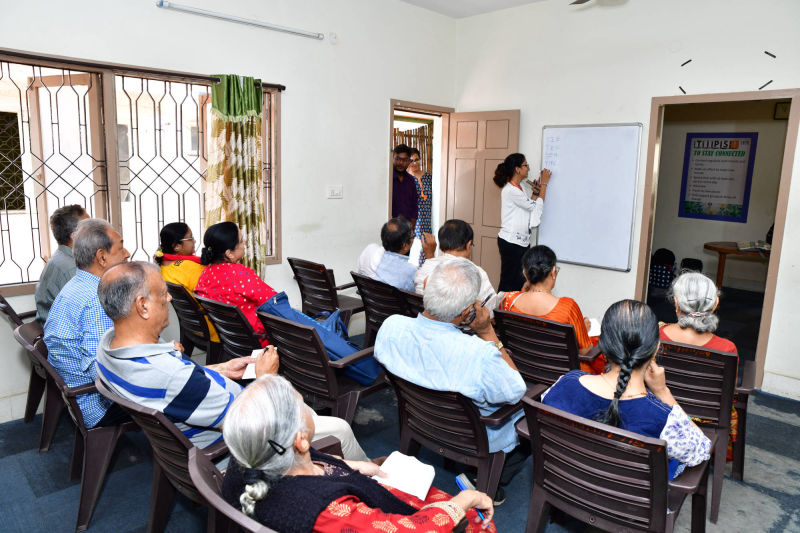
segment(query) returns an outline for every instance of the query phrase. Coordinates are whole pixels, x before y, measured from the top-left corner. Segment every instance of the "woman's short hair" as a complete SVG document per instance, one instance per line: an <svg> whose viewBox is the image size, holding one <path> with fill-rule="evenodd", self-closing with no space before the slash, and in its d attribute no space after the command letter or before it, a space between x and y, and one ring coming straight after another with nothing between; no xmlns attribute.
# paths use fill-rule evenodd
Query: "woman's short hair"
<svg viewBox="0 0 800 533"><path fill-rule="evenodd" d="M556 264L557 258L553 250L544 245L537 245L528 249L523 256L522 261L522 266L523 272L528 282L532 284L536 284L546 279Z"/></svg>
<svg viewBox="0 0 800 533"><path fill-rule="evenodd" d="M414 147L410 147L409 150L409 157L416 155L421 156L420 152L418 149Z"/></svg>
<svg viewBox="0 0 800 533"><path fill-rule="evenodd" d="M719 321L718 317L713 312L719 293L713 281L699 272L687 271L681 274L674 280L668 293L668 297L676 301L679 309L678 318L678 325L682 328L691 328L700 333L716 331Z"/></svg>
<svg viewBox="0 0 800 533"><path fill-rule="evenodd" d="M383 225L381 231L381 239L383 248L387 251L399 253L405 244L413 241L414 236L414 232L410 222L405 218L401 216L393 218Z"/></svg>
<svg viewBox="0 0 800 533"><path fill-rule="evenodd" d="M481 283L481 278L477 267L466 258L452 257L444 260L435 268L428 278L423 296L424 309L433 317L446 322L450 322L457 317L471 304L475 303L479 294Z"/></svg>
<svg viewBox="0 0 800 533"><path fill-rule="evenodd" d="M454 250L458 251L465 250L469 242L474 240L474 233L472 228L467 222L457 219L449 219L440 228L438 232L439 248L443 251L447 251Z"/></svg>
<svg viewBox="0 0 800 533"><path fill-rule="evenodd" d="M604 423L616 426L620 425L619 399L626 389L633 371L642 367L650 361L659 346L659 334L658 321L654 313L646 304L633 300L623 300L613 304L606 312L602 321L600 338L598 347L608 360L618 365L620 370L613 399L607 411L599 419Z"/></svg>
<svg viewBox="0 0 800 533"><path fill-rule="evenodd" d="M182 222L173 222L164 226L160 232L160 251L165 254L173 254L175 246L181 243L185 236L189 231L189 226ZM156 255L155 259L156 263L161 264L164 258L157 256Z"/></svg>
<svg viewBox="0 0 800 533"><path fill-rule="evenodd" d="M78 204L73 204L61 207L55 210L50 217L50 223L51 229L56 240L59 245L69 245L76 228L82 217L86 215L84 207Z"/></svg>
<svg viewBox="0 0 800 533"><path fill-rule="evenodd" d="M74 233L73 242L73 255L77 269L87 270L94 262L98 250L102 249L108 252L112 249L113 242L107 230L114 230L110 223L104 220L95 218L90 218L79 222Z"/></svg>
<svg viewBox="0 0 800 533"><path fill-rule="evenodd" d="M221 222L208 227L204 234L203 241L204 246L201 253L201 264L206 265L224 262L226 251L235 249L239 242L239 228L234 222Z"/></svg>
<svg viewBox="0 0 800 533"><path fill-rule="evenodd" d="M521 167L527 158L522 153L513 153L506 157L505 160L496 167L495 173L493 180L498 187L503 188L513 176L517 167Z"/></svg>
<svg viewBox="0 0 800 533"><path fill-rule="evenodd" d="M299 463L294 450L294 441L298 432L308 430L305 426L305 418L308 407L304 404L300 396L286 379L277 375L269 374L262 376L245 388L232 403L225 417L223 428L223 438L231 454L239 464L246 468L260 471L260 478L257 482L245 485L245 489L239 500L244 514L253 516L256 502L267 496L270 483L277 480Z"/></svg>

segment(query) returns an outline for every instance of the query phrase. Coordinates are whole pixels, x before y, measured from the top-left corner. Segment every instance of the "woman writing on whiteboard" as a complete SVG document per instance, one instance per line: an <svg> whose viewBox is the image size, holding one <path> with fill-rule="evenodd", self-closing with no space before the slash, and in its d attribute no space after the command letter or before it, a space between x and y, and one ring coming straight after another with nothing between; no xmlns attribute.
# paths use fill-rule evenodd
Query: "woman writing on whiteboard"
<svg viewBox="0 0 800 533"><path fill-rule="evenodd" d="M522 270L522 258L530 244L530 229L539 225L543 209L543 202L551 175L549 169L543 169L540 174L540 179L534 183L532 194L528 196L521 186L521 182L528 177L530 168L523 154L516 153L510 155L497 166L493 180L497 186L501 188L501 229L498 235L498 244L501 261L501 276L497 292L520 291L525 282Z"/></svg>

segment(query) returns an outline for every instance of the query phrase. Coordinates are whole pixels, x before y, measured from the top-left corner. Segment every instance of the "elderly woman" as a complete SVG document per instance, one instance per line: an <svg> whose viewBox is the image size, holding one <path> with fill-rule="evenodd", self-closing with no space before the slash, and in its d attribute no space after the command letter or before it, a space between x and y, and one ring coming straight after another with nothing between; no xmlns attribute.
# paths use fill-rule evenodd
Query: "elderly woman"
<svg viewBox="0 0 800 533"><path fill-rule="evenodd" d="M556 264L557 258L552 249L543 245L537 245L527 250L522 259L522 269L526 282L523 291L506 292L498 307L502 310L512 311L571 325L573 326L580 354L585 356L597 343L597 338L588 336L589 319L584 317L577 303L570 297L558 297L552 294L560 268ZM605 368L605 358L600 355L590 363L581 363L582 370L594 373L602 373Z"/></svg>
<svg viewBox="0 0 800 533"><path fill-rule="evenodd" d="M492 502L485 494L469 489L452 498L432 486L425 501L391 488L387 488L370 478L380 473L378 465L370 462L346 461L318 452L311 448L315 428L313 418L298 394L284 378L272 375L262 377L246 388L234 401L225 418L223 436L234 459L225 476L222 491L227 501L266 526L281 532L329 532L356 531L362 532L451 531L466 515L470 520L468 531L484 527L494 528L490 521L493 514ZM481 509L487 519L478 526L473 506Z"/></svg>
<svg viewBox="0 0 800 533"><path fill-rule="evenodd" d="M710 457L710 442L677 403L666 384L664 368L656 365L655 358L659 343L658 323L653 311L643 303L631 300L623 300L612 305L604 315L599 345L609 362L609 371L599 375L591 375L579 370L571 371L560 378L543 396L543 403L585 418L592 419L649 437L664 439L667 443L670 479L681 473L686 466L695 466Z"/></svg>

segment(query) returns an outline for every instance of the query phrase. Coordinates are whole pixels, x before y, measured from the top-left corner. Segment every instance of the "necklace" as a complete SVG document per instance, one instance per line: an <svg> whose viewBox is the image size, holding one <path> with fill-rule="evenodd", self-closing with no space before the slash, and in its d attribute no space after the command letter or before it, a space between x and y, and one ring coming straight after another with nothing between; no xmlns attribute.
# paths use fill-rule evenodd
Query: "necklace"
<svg viewBox="0 0 800 533"><path fill-rule="evenodd" d="M542 293L550 293L550 289L529 289L528 293L529 292Z"/></svg>
<svg viewBox="0 0 800 533"><path fill-rule="evenodd" d="M619 399L630 399L645 396L649 393L646 390L642 392L622 394ZM612 386L616 391L616 384L610 382L607 378L608 374L604 373L601 375L606 383Z"/></svg>

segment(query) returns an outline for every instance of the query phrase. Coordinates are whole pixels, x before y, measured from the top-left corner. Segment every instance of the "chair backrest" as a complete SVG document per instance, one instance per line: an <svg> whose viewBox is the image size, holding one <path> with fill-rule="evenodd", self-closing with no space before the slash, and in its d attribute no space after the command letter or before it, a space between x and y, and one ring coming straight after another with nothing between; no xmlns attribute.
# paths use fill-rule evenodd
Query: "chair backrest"
<svg viewBox="0 0 800 533"><path fill-rule="evenodd" d="M200 503L206 503L194 485L188 471L188 451L195 447L187 437L161 412L152 408L148 408L124 398L111 391L103 381L99 372L95 382L98 392L124 409L141 428L147 437L152 449L154 459L158 463L166 477L175 488L194 501Z"/></svg>
<svg viewBox="0 0 800 533"><path fill-rule="evenodd" d="M196 298L211 320L222 342L224 351L228 358L232 358L251 355L252 351L261 347L259 338L246 318L238 307L206 298L198 296Z"/></svg>
<svg viewBox="0 0 800 533"><path fill-rule="evenodd" d="M423 295L403 290L398 290L404 302L406 310L406 314L411 317L417 317L420 312L421 314L424 310Z"/></svg>
<svg viewBox="0 0 800 533"><path fill-rule="evenodd" d="M452 453L477 458L484 458L489 456L488 438L485 425L480 419L480 413L471 399L457 392L432 390L417 385L396 376L387 371L386 373L397 395L400 427L412 431L416 440L427 447L434 449L446 449Z"/></svg>
<svg viewBox="0 0 800 533"><path fill-rule="evenodd" d="M577 342L573 326L537 317L509 311L495 310L496 331L499 338L507 349L526 383L538 383L552 386L563 374L580 367Z"/></svg>
<svg viewBox="0 0 800 533"><path fill-rule="evenodd" d="M738 355L704 348L692 345L661 341L657 358L658 364L665 368L666 383L675 399L689 416L702 419L701 424L728 430L730 422L731 410L736 378Z"/></svg>
<svg viewBox="0 0 800 533"><path fill-rule="evenodd" d="M13 327L17 327L23 325L24 323L20 316L18 315L12 307L2 295L0 295L0 312L4 313L11 323L12 323Z"/></svg>
<svg viewBox="0 0 800 533"><path fill-rule="evenodd" d="M339 305L332 270L326 269L324 265L297 258L287 258L294 274L294 278L297 282L301 295L303 312L311 317L322 311L334 311Z"/></svg>
<svg viewBox="0 0 800 533"><path fill-rule="evenodd" d="M184 286L166 281L168 291L172 298L172 305L182 329L197 337L207 340L209 339L209 333L208 324L203 309Z"/></svg>
<svg viewBox="0 0 800 533"><path fill-rule="evenodd" d="M666 447L666 441L646 437L576 416L525 397L523 404L530 433L534 468L534 490L544 490L548 501L566 513L607 531L641 530L646 531L663 531L667 514L667 495L668 477Z"/></svg>
<svg viewBox="0 0 800 533"><path fill-rule="evenodd" d="M50 380L54 382L63 399L64 403L67 407L70 416L78 429L84 434L86 428L83 416L75 395L70 394L70 389L59 373L49 362L47 348L43 340L43 331L41 326L36 320L17 327L14 331L14 337L28 352L32 362L42 368Z"/></svg>
<svg viewBox="0 0 800 533"><path fill-rule="evenodd" d="M406 309L405 302L397 288L383 282L352 272L351 273L364 305L367 325L376 330L380 328L384 320L390 316L397 314L406 315Z"/></svg>
<svg viewBox="0 0 800 533"><path fill-rule="evenodd" d="M188 470L195 487L205 500L215 509L229 519L247 533L273 533L275 531L259 523L231 505L223 498L221 493L223 476L211 461L200 453L197 448L193 446L188 453Z"/></svg>
<svg viewBox="0 0 800 533"><path fill-rule="evenodd" d="M293 386L302 393L334 400L338 396L337 383L333 370L329 365L329 356L315 328L259 311L257 315L264 326L271 344L277 348L280 364L279 372L291 382Z"/></svg>

